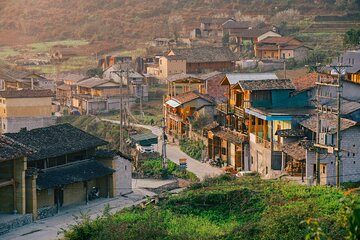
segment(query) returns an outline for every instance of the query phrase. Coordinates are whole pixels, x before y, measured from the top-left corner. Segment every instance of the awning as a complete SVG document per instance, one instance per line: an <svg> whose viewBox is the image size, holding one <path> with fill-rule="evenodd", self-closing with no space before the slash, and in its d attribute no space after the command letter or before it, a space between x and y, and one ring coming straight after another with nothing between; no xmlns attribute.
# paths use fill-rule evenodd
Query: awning
<svg viewBox="0 0 360 240"><path fill-rule="evenodd" d="M157 144L158 142L158 136L152 133L148 133L146 134L141 134L131 135L130 138L134 143L137 143L142 146L149 146L153 144Z"/></svg>
<svg viewBox="0 0 360 240"><path fill-rule="evenodd" d="M169 100L165 103L174 108L175 108L181 105L178 101L171 99Z"/></svg>
<svg viewBox="0 0 360 240"><path fill-rule="evenodd" d="M71 184L79 182L87 181L106 176L111 174L116 171L95 160L85 160L81 161L75 162L61 166L42 170L39 170L37 180L37 190L49 189L61 186L65 186Z"/></svg>

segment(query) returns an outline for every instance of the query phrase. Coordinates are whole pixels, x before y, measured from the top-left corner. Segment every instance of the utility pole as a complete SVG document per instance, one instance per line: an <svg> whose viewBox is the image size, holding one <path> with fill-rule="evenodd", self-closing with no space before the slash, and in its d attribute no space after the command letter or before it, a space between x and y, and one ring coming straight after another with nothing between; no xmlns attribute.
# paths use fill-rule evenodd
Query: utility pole
<svg viewBox="0 0 360 240"><path fill-rule="evenodd" d="M143 118L143 87L141 82L140 87L140 118Z"/></svg>
<svg viewBox="0 0 360 240"><path fill-rule="evenodd" d="M322 82L318 76L318 81L316 82L317 86L316 100L317 104L317 128L316 145L315 143L316 151L316 160L317 184L320 184L320 149L326 149L330 152L335 152L336 184L337 187L340 187L340 173L341 151L341 109L342 87L342 80L344 69L351 66L336 65L332 65L331 68L335 71L338 76L337 83ZM320 116L320 112L324 112L321 102L321 98L331 99L336 100L336 109L331 108L330 113L327 107L324 113L329 114L336 114L337 121L336 132L337 139L336 140L336 144L335 148L327 145L328 144L321 144L319 134L320 136L321 129L320 125L321 123ZM321 96L320 91L320 86L332 87L336 88L336 98L325 96Z"/></svg>
<svg viewBox="0 0 360 240"><path fill-rule="evenodd" d="M167 169L167 164L166 147L166 131L165 118L163 118L162 121L162 127L161 125L162 131L162 141L163 139L162 146L162 165L163 169Z"/></svg>
<svg viewBox="0 0 360 240"><path fill-rule="evenodd" d="M321 104L320 101L320 86L321 85L317 84L316 89L316 112L317 116L316 123L316 144L320 144L320 136L319 138L320 132L320 123L321 125L320 116L320 110L319 108ZM319 148L315 148L315 152L316 170L316 184L319 185L320 185L320 150ZM317 78L317 82L320 82L320 77L319 73L316 74L318 74Z"/></svg>

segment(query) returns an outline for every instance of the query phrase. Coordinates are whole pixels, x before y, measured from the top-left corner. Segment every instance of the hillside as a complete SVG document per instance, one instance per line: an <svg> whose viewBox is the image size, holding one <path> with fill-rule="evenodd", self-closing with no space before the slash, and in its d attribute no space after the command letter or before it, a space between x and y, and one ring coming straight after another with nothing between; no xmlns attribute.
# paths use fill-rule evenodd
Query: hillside
<svg viewBox="0 0 360 240"><path fill-rule="evenodd" d="M143 209L139 207L132 210L125 210L119 213L112 215L107 214L92 221L83 216L83 222L79 220L77 225L71 227L69 231L65 232L65 239L75 240L86 239L153 239L194 239L198 240L209 239L222 239L226 240L239 239L285 240L304 239L307 234L317 232L321 238L310 237L306 239L328 239L323 236L322 232L332 239L344 239L348 234L345 224L351 215L344 214L342 210L351 201L351 196L345 197L344 191L324 186L320 187L312 187L300 186L291 182L265 181L255 177L234 178L227 176L223 176L216 179L211 179L203 183L198 183L176 196L169 197L155 206L150 205ZM352 220L352 227L359 226L359 220L360 216L356 215ZM313 218L312 225L312 232L303 221ZM352 199L359 204L360 197L356 194ZM346 239L356 239L360 234L356 229L357 235ZM321 228L316 227L317 222Z"/></svg>
<svg viewBox="0 0 360 240"><path fill-rule="evenodd" d="M195 0L154 0L150 1L136 0L124 0L120 1L110 0L16 0L12 1L0 0L0 32L1 36L0 45L9 45L39 41L70 39L85 39L89 41L99 40L104 41L111 41L125 48L129 49L141 46L146 41L154 37L168 37L168 22L169 16L178 15L184 18L183 30L186 34L190 29L199 25L198 20L202 17L226 15L232 16L239 11L247 15L263 15L267 20L277 12L290 8L298 9L303 15L312 16L323 14L332 15L340 15L345 12L334 5L335 0L316 0L312 1L294 0L290 1L286 0L269 1L257 0Z"/></svg>

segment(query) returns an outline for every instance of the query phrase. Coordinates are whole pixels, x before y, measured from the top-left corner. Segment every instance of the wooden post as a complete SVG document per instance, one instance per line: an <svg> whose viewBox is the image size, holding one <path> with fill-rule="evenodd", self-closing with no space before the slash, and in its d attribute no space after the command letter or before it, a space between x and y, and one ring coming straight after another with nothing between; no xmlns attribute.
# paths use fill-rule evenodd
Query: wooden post
<svg viewBox="0 0 360 240"><path fill-rule="evenodd" d="M15 215L17 212L17 201L16 184L16 179L15 181L16 177L16 160L13 160L13 179L12 177L13 183L13 210Z"/></svg>
<svg viewBox="0 0 360 240"><path fill-rule="evenodd" d="M264 137L263 135L264 141L264 147L266 147L267 135L268 125L267 127L267 122L265 119L263 122L263 131Z"/></svg>
<svg viewBox="0 0 360 240"><path fill-rule="evenodd" d="M255 129L256 143L258 143L258 117L255 117Z"/></svg>
<svg viewBox="0 0 360 240"><path fill-rule="evenodd" d="M248 127L249 135L252 131L252 115L249 114L249 118Z"/></svg>
<svg viewBox="0 0 360 240"><path fill-rule="evenodd" d="M212 144L212 159L215 160L215 138L213 135Z"/></svg>

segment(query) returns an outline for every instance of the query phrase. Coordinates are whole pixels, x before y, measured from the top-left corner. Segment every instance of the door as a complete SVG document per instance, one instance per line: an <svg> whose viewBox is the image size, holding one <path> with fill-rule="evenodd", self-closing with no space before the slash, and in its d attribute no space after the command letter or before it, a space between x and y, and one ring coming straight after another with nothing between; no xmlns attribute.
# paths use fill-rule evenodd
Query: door
<svg viewBox="0 0 360 240"><path fill-rule="evenodd" d="M327 183L327 168L326 164L320 164L320 184L322 185L326 185Z"/></svg>
<svg viewBox="0 0 360 240"><path fill-rule="evenodd" d="M59 203L60 208L62 205L63 207L64 197L64 189L62 188L57 188L55 189L54 190L54 204L57 205Z"/></svg>

